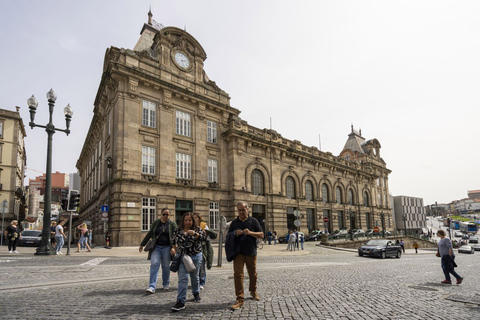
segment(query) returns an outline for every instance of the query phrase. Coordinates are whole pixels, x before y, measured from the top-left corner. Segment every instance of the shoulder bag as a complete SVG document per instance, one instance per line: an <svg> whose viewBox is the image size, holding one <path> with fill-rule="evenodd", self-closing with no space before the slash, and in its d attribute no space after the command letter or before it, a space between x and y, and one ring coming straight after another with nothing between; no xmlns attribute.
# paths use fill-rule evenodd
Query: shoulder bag
<svg viewBox="0 0 480 320"><path fill-rule="evenodd" d="M196 271L196 267L192 259L189 255L184 254L183 257L183 262L186 269L188 273Z"/></svg>
<svg viewBox="0 0 480 320"><path fill-rule="evenodd" d="M175 272L177 272L179 268L180 264L183 254L178 254L174 256L174 257L171 261L170 267L170 271Z"/></svg>
<svg viewBox="0 0 480 320"><path fill-rule="evenodd" d="M156 238L155 236L155 241L153 241L153 238L150 238L146 244L144 248L144 251L152 251L154 249L156 242L156 241L160 235L160 233Z"/></svg>

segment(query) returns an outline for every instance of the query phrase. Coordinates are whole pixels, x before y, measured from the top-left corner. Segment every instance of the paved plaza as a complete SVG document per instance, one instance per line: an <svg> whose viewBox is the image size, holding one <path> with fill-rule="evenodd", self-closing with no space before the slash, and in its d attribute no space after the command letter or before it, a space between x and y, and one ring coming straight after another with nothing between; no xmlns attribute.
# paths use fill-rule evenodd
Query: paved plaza
<svg viewBox="0 0 480 320"><path fill-rule="evenodd" d="M95 248L90 252L73 253L69 256L34 256L34 248L19 247L20 254L8 254L5 247L0 247L0 301L0 319L478 319L480 314L479 273L480 252L473 255L457 254L458 271L465 279L461 285L440 285L443 278L439 258L435 257L435 250L419 250L419 255L410 250L399 259L391 258L383 260L358 256L354 250L335 250L317 246L313 243L307 243L304 251L291 252L285 250L286 245L267 246L258 253L258 289L261 299L258 303L248 297L242 310L233 311L228 308L235 301L232 265L224 260L221 267L213 267L208 273L206 289L201 292L201 303L194 303L190 290L187 295L186 309L178 313L172 313L170 308L176 303L177 274L171 275L171 289L167 291L158 290L154 295L148 295L144 292L148 285L149 265L145 254L138 253L138 248Z"/></svg>

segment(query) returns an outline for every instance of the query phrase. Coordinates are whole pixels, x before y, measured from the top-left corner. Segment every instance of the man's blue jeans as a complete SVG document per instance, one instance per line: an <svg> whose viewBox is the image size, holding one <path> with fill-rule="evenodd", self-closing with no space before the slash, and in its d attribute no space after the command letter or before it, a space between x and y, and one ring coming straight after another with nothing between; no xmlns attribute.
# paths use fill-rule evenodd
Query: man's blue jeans
<svg viewBox="0 0 480 320"><path fill-rule="evenodd" d="M162 270L162 283L164 288L169 287L170 269L170 259L171 261L170 254L171 246L160 246L156 245L151 255L150 278L149 283L149 287L155 290L157 282L159 269L161 264Z"/></svg>
<svg viewBox="0 0 480 320"><path fill-rule="evenodd" d="M55 236L56 244L56 252L62 251L61 250L64 244L64 237L62 236Z"/></svg>
<svg viewBox="0 0 480 320"><path fill-rule="evenodd" d="M461 278L461 276L453 270L453 269L449 271L444 264L442 258L441 264L442 270L444 273L446 281L447 280L451 281L450 273L457 279ZM452 260L456 259L455 258L454 254L452 257Z"/></svg>
<svg viewBox="0 0 480 320"><path fill-rule="evenodd" d="M182 261L181 261L178 272L178 289L177 300L185 304L188 285L188 279L190 274L191 281L192 293L194 294L199 292L199 275L200 267L202 259L202 254L201 252L197 254L192 256L191 257L197 270L192 272L188 273Z"/></svg>

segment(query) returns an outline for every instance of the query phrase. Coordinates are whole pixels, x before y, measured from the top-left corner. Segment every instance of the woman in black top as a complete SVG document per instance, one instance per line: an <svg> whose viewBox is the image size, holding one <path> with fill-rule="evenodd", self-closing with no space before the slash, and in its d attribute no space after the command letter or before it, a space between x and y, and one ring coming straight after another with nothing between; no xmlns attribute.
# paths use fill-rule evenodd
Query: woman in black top
<svg viewBox="0 0 480 320"><path fill-rule="evenodd" d="M188 278L190 274L192 291L195 302L200 302L199 287L199 277L200 265L202 261L202 241L206 240L206 234L195 222L193 212L187 212L182 217L179 228L175 232L172 240L173 244L172 249L177 255L186 255L191 257L196 269L192 272L187 271L182 258L178 272L178 287L177 302L171 309L175 311L179 311L185 308L185 304L188 285Z"/></svg>
<svg viewBox="0 0 480 320"><path fill-rule="evenodd" d="M16 248L18 241L19 237L20 239L21 230L18 226L18 221L16 220L12 220L9 226L8 225L5 232L8 240L9 240L8 245L8 247L9 253L15 252L13 253L19 253L16 249Z"/></svg>
<svg viewBox="0 0 480 320"><path fill-rule="evenodd" d="M170 263L170 255L174 254L172 247L172 236L177 227L176 223L170 220L169 221L170 211L167 207L161 210L161 218L153 222L151 228L142 241L139 248L140 254L149 239L153 239L154 243L153 249L148 254L148 260L151 260L150 273L149 286L146 290L147 293L153 294L155 293L159 270L161 265L162 273L162 283L164 291L169 289L170 269L169 267Z"/></svg>

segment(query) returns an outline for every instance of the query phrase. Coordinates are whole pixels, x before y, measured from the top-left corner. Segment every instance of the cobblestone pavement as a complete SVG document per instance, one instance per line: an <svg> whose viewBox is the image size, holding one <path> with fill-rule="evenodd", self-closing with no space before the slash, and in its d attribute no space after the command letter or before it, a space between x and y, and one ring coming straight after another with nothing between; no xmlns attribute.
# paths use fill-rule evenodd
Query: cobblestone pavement
<svg viewBox="0 0 480 320"><path fill-rule="evenodd" d="M258 290L262 301L247 299L242 309L233 312L228 306L234 302L233 275L232 264L224 261L222 267L213 267L208 273L206 289L201 292L201 303L194 303L192 293L188 291L186 309L178 313L172 313L170 309L176 301L177 275L171 275L171 290L148 295L144 292L148 283L149 265L144 254L116 256L107 250L97 250L94 256L84 253L68 256L38 256L28 253L18 255L0 254L0 319L249 319L478 319L480 314L480 298L478 286L480 275L477 269L480 261L480 254L469 255L457 254L458 271L466 280L460 285L440 285L443 278L439 259L434 256L434 251L424 251L419 254L408 252L400 259L390 258L386 260L360 257L352 250L346 251L326 249L307 242L304 252L283 252L283 247L276 247L274 252L269 245L258 253Z"/></svg>

